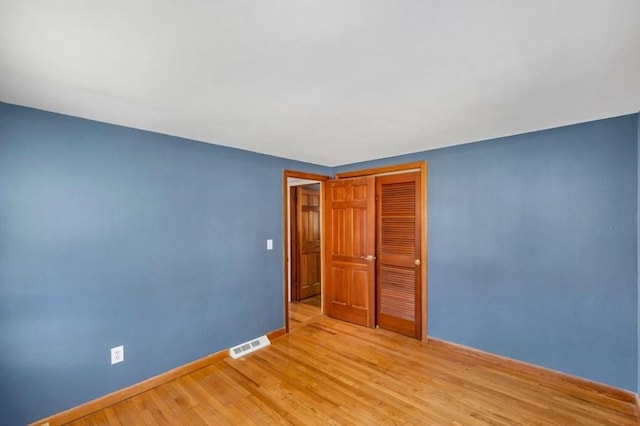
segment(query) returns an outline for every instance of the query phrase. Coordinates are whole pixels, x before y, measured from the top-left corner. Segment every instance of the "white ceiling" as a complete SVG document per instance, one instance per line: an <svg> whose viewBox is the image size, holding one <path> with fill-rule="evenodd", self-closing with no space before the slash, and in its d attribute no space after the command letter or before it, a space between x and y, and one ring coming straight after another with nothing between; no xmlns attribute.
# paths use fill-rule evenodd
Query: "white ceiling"
<svg viewBox="0 0 640 426"><path fill-rule="evenodd" d="M574 1L221 1L217 2L195 1L0 1L0 101L331 166L452 145L640 111L640 0Z"/></svg>

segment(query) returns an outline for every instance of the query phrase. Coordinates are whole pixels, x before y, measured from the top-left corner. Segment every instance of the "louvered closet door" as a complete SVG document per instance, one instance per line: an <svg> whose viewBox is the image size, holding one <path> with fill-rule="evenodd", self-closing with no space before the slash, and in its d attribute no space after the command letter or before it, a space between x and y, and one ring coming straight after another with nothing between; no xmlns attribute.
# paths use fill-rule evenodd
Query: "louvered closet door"
<svg viewBox="0 0 640 426"><path fill-rule="evenodd" d="M420 258L421 236L420 211L420 172L376 177L377 217L377 272L376 299L377 323L379 327L417 338L421 337L421 314L420 310L421 292L421 271Z"/></svg>

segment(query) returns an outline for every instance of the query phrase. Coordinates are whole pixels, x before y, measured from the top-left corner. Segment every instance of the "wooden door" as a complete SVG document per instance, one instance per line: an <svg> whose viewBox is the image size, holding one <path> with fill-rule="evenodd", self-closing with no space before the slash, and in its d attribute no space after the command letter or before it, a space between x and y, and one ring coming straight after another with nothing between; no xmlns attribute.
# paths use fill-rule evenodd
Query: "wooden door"
<svg viewBox="0 0 640 426"><path fill-rule="evenodd" d="M321 293L321 284L320 221L320 190L307 187L297 187L297 244L299 264L298 275L299 300L314 296Z"/></svg>
<svg viewBox="0 0 640 426"><path fill-rule="evenodd" d="M290 233L289 237L291 254L290 259L290 271L291 293L291 301L299 301L299 262L298 257L297 228L298 221L297 220L297 206L296 208L297 191L297 187L290 187L289 191L291 207L289 210L289 219Z"/></svg>
<svg viewBox="0 0 640 426"><path fill-rule="evenodd" d="M375 321L375 177L359 178L328 181L325 190L324 240L325 259L324 277L325 285L324 290L325 312L334 318L374 328Z"/></svg>
<svg viewBox="0 0 640 426"><path fill-rule="evenodd" d="M421 202L420 172L382 176L376 178L377 266L376 305L377 323L379 327L417 338L421 338L421 267L420 263L421 235Z"/></svg>

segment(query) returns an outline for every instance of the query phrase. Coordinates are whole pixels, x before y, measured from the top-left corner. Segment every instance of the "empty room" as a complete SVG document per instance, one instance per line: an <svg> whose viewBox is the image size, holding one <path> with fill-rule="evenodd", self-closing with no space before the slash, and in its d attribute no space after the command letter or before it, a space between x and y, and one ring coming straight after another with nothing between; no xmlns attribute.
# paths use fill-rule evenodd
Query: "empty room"
<svg viewBox="0 0 640 426"><path fill-rule="evenodd" d="M640 412L640 215L640 0L598 1L439 1L26 1L0 0L0 425L388 425L638 425Z"/></svg>

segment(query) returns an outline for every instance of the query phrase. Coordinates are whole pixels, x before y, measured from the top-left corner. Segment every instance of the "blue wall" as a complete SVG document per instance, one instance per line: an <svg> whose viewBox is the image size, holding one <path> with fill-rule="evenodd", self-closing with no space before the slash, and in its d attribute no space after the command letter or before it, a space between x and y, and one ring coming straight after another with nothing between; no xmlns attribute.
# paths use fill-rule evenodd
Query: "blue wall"
<svg viewBox="0 0 640 426"><path fill-rule="evenodd" d="M69 408L282 326L282 168L329 174L327 168L4 104L0 104L0 424L23 424ZM429 163L429 335L632 390L640 388L638 331L640 325L637 245L639 114L336 168L334 172L426 159ZM109 366L109 348L124 343L126 362ZM273 238L275 250L265 251L265 239Z"/></svg>
<svg viewBox="0 0 640 426"><path fill-rule="evenodd" d="M24 424L74 406L283 326L282 255L282 170L286 168L329 175L327 168L141 131L79 119L0 103L0 425ZM110 366L109 348L125 344L125 363ZM274 240L274 251L265 251L268 237Z"/></svg>
<svg viewBox="0 0 640 426"><path fill-rule="evenodd" d="M635 391L637 387L638 352L637 317L637 258L638 114L622 117L335 168L338 172L419 160L428 160L428 329L429 335Z"/></svg>

